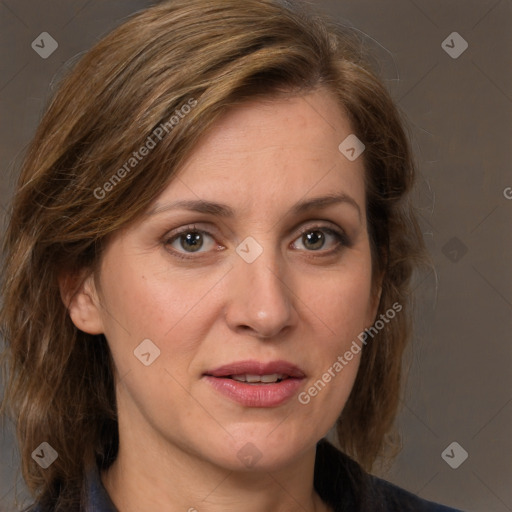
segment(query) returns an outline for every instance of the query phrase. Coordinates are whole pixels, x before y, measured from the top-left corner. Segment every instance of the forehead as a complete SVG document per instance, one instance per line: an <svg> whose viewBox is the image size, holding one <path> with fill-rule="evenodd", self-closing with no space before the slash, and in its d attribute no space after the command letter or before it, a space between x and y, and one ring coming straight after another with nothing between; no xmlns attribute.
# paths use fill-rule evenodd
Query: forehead
<svg viewBox="0 0 512 512"><path fill-rule="evenodd" d="M213 199L231 204L234 208L247 211L257 209L271 211L308 196L329 193L341 193L350 195L364 208L364 167L362 157L350 162L340 151L339 144L354 132L348 118L331 94L322 88L304 95L285 98L273 98L248 102L229 110L209 129L196 146L178 174L179 179L174 179L156 201L157 207L164 201L179 199Z"/></svg>

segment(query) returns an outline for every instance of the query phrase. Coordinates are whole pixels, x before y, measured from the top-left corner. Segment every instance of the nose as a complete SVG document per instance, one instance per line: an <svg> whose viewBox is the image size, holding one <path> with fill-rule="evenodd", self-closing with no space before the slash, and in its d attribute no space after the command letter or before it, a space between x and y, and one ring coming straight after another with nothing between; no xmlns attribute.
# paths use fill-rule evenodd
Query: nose
<svg viewBox="0 0 512 512"><path fill-rule="evenodd" d="M226 310L226 320L230 328L240 334L247 334L259 338L275 338L284 330L295 324L298 316L294 304L294 295L289 283L284 281L283 264L278 262L275 253L269 250L264 250L262 254L250 264L238 257L232 270L229 274L230 280L228 284L229 294L229 300Z"/></svg>

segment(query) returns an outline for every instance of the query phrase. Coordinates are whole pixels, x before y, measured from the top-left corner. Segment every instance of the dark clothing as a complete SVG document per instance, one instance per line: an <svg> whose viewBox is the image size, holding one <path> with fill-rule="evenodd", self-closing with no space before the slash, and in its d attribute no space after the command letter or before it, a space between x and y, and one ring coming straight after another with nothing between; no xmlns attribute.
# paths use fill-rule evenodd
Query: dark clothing
<svg viewBox="0 0 512 512"><path fill-rule="evenodd" d="M390 483L364 472L356 462L341 452L324 438L317 445L314 480L314 487L322 499L336 512L461 512L454 509L424 500L409 492ZM101 482L99 470L89 472L87 482L87 491L88 505L83 510L87 512L118 512ZM53 512L53 509L45 509L38 506L33 512Z"/></svg>
<svg viewBox="0 0 512 512"><path fill-rule="evenodd" d="M322 499L336 512L461 512L461 511L425 500L395 485L367 473L356 462L340 451L325 439L321 439L317 445L314 485L315 489Z"/></svg>

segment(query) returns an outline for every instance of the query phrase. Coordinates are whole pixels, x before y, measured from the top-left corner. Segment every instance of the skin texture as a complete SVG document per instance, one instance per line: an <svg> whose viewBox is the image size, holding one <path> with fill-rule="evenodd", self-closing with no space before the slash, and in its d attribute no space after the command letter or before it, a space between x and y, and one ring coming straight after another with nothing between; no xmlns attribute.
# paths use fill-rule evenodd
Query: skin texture
<svg viewBox="0 0 512 512"><path fill-rule="evenodd" d="M251 359L266 362L284 358L300 367L306 375L299 392L309 389L350 347L352 342L375 318L379 293L372 294L371 259L365 212L364 168L362 156L351 163L337 148L353 129L330 93L321 89L299 97L252 101L230 111L204 136L187 162L153 206L161 212L145 216L113 237L104 253L98 279L87 278L71 302L69 313L76 326L89 334L105 333L115 362L120 438L119 458L101 478L119 511L255 511L329 510L313 489L315 444L333 426L349 396L359 365L360 353L305 406L295 397L274 408L245 407L216 392L203 378L203 373L230 362ZM183 199L215 201L232 207L234 218L164 208L168 203ZM358 208L346 201L298 214L289 213L296 202L339 192L352 197ZM248 264L235 250L247 236L253 237L264 250L254 262ZM146 367L133 353L143 339L150 339L160 350L160 356ZM176 235L177 229L189 226L209 232L200 239L198 252ZM248 441L256 447L262 458L249 469L236 454ZM315 235L319 229L326 239L309 241L300 231L306 228ZM345 232L350 244L340 242L324 228Z"/></svg>

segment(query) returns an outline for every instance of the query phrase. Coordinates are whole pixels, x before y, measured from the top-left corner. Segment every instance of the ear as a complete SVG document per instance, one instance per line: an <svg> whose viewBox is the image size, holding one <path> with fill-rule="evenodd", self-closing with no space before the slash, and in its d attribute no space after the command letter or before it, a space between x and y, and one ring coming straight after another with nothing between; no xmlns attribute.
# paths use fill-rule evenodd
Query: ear
<svg viewBox="0 0 512 512"><path fill-rule="evenodd" d="M68 311L73 324L79 329L89 334L95 335L104 333L102 318L100 313L101 308L94 280L93 273L84 271L77 274L65 273L59 275L59 287L62 300Z"/></svg>

